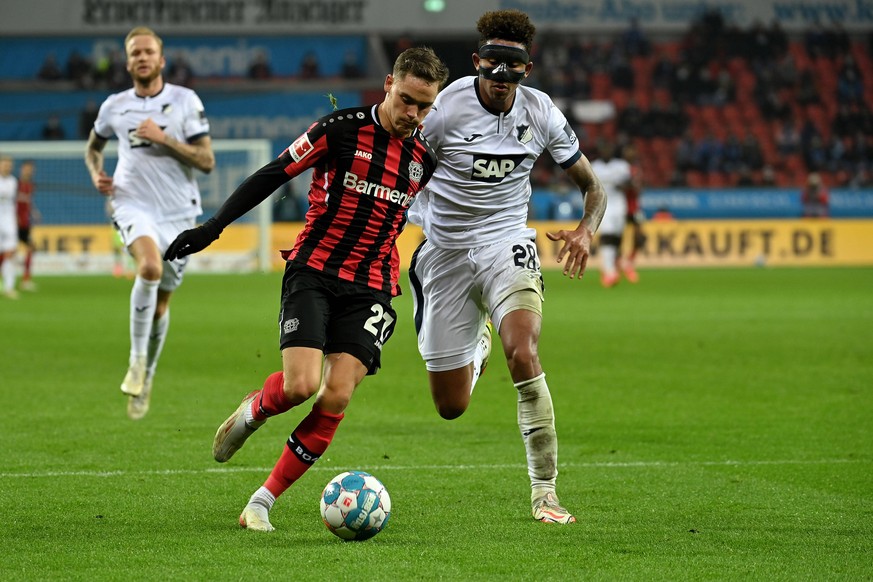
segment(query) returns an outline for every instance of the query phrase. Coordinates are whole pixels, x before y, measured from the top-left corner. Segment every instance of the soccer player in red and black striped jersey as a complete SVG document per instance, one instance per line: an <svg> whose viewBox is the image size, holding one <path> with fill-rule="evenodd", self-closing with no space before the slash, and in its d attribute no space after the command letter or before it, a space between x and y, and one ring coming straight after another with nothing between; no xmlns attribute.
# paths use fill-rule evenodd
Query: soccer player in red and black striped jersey
<svg viewBox="0 0 873 582"><path fill-rule="evenodd" d="M38 219L39 213L33 202L34 192L33 176L35 168L33 160L26 160L21 163L18 180L17 207L18 237L20 242L25 248L24 270L22 280L20 285L21 289L28 291L35 291L36 287L32 280L32 260L36 247L32 239L31 228L33 219Z"/></svg>
<svg viewBox="0 0 873 582"><path fill-rule="evenodd" d="M283 251L286 262L279 322L283 370L267 377L263 389L249 393L234 413L218 429L213 444L213 455L218 462L227 462L253 432L269 419L317 395L309 415L294 429L281 456L264 485L253 494L240 516L240 525L253 530L272 531L268 515L276 499L326 451L357 385L380 367L380 351L393 332L396 315L390 300L399 293L399 259L395 242L406 223L406 210L436 169L436 156L421 133L420 125L448 77L448 68L429 48L412 48L400 54L384 83L385 99L380 104L340 110L318 120L277 158L246 179L207 223L179 235L164 254L167 261L200 251L217 239L223 228L267 198L276 189L305 170L313 169L305 225L291 250Z"/></svg>

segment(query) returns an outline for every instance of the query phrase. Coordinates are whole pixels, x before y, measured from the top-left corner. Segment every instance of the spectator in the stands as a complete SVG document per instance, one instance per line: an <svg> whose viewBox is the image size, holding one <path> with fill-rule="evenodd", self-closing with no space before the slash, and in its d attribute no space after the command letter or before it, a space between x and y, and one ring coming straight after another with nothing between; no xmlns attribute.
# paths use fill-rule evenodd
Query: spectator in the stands
<svg viewBox="0 0 873 582"><path fill-rule="evenodd" d="M795 122L791 117L785 120L777 123L774 135L774 141L780 154L785 155L791 155L799 153L801 148L801 138L800 133Z"/></svg>
<svg viewBox="0 0 873 582"><path fill-rule="evenodd" d="M272 78L272 69L267 54L261 50L256 52L252 60L248 69L248 78L254 80L266 80Z"/></svg>
<svg viewBox="0 0 873 582"><path fill-rule="evenodd" d="M809 141L804 145L803 152L803 158L807 169L814 172L823 171L827 169L829 155L827 148L821 135L816 133L810 137Z"/></svg>
<svg viewBox="0 0 873 582"><path fill-rule="evenodd" d="M190 88L193 80L194 75L193 70L184 55L183 51L176 51L170 60L167 70L167 81L173 84Z"/></svg>
<svg viewBox="0 0 873 582"><path fill-rule="evenodd" d="M94 81L94 68L92 62L78 51L74 49L69 56L66 65L66 75L68 79L74 83L80 88L89 89L93 87Z"/></svg>
<svg viewBox="0 0 873 582"><path fill-rule="evenodd" d="M671 174L668 185L672 187L687 187L688 185L685 172L677 168L675 168Z"/></svg>
<svg viewBox="0 0 873 582"><path fill-rule="evenodd" d="M755 181L753 173L748 166L742 165L737 172L737 179L734 185L739 188L753 188L759 185Z"/></svg>
<svg viewBox="0 0 873 582"><path fill-rule="evenodd" d="M742 159L743 163L753 170L760 170L764 165L763 151L759 140L752 131L747 131L742 143Z"/></svg>
<svg viewBox="0 0 873 582"><path fill-rule="evenodd" d="M695 145L695 167L700 170L706 172L712 172L719 171L721 167L723 156L723 145L712 131L707 131L704 135Z"/></svg>
<svg viewBox="0 0 873 582"><path fill-rule="evenodd" d="M315 52L309 51L304 56L301 63L299 77L302 79L316 79L321 77L319 60Z"/></svg>
<svg viewBox="0 0 873 582"><path fill-rule="evenodd" d="M127 70L127 62L125 53L117 49L112 49L104 60L101 66L104 72L103 76L107 85L110 90L119 90L127 88L132 85L130 74Z"/></svg>
<svg viewBox="0 0 873 582"><path fill-rule="evenodd" d="M633 91L635 84L634 71L627 56L620 50L615 50L609 64L609 71L612 87L615 89L620 89L628 91Z"/></svg>
<svg viewBox="0 0 873 582"><path fill-rule="evenodd" d="M843 65L838 74L837 83L837 99L839 103L846 104L863 103L863 98L864 88L860 70L855 63L851 55L847 55L844 60Z"/></svg>
<svg viewBox="0 0 873 582"><path fill-rule="evenodd" d="M630 20L628 28L621 34L620 43L625 53L630 57L639 56L645 56L650 54L650 42L644 30L640 27L638 18L635 17Z"/></svg>
<svg viewBox="0 0 873 582"><path fill-rule="evenodd" d="M795 95L795 99L801 106L815 105L821 103L820 92L820 88L812 68L807 67L802 70L799 75Z"/></svg>
<svg viewBox="0 0 873 582"><path fill-rule="evenodd" d="M691 170L697 169L696 165L695 154L696 146L692 134L687 130L677 144L675 150L675 165L677 169L683 172Z"/></svg>
<svg viewBox="0 0 873 582"><path fill-rule="evenodd" d="M365 76L364 72L361 66L357 52L349 49L344 56L341 72L341 77L344 79L359 79Z"/></svg>
<svg viewBox="0 0 873 582"><path fill-rule="evenodd" d="M46 121L42 130L42 138L45 140L61 140L66 138L64 129L58 116L56 115L51 115Z"/></svg>
<svg viewBox="0 0 873 582"><path fill-rule="evenodd" d="M634 98L631 98L623 110L618 115L616 124L618 129L633 137L639 137L647 134L651 129L647 126L648 119L646 115L640 108Z"/></svg>
<svg viewBox="0 0 873 582"><path fill-rule="evenodd" d="M78 135L79 139L87 139L90 134L99 111L96 101L93 99L88 99L84 107L79 114L78 127Z"/></svg>
<svg viewBox="0 0 873 582"><path fill-rule="evenodd" d="M729 132L724 142L723 149L722 165L721 169L726 172L731 173L737 172L741 169L747 167L743 160L743 147L737 135L733 132Z"/></svg>
<svg viewBox="0 0 873 582"><path fill-rule="evenodd" d="M829 57L832 52L828 46L827 36L823 25L819 21L815 21L804 33L804 44L806 52L810 58L815 59L823 57Z"/></svg>
<svg viewBox="0 0 873 582"><path fill-rule="evenodd" d="M49 53L45 58L37 74L37 79L45 81L57 81L62 79L64 75L58 63L54 53Z"/></svg>
<svg viewBox="0 0 873 582"><path fill-rule="evenodd" d="M652 70L652 85L656 88L669 89L675 76L676 66L674 60L667 51L661 51L658 55Z"/></svg>
<svg viewBox="0 0 873 582"><path fill-rule="evenodd" d="M791 107L779 92L775 88L768 91L759 102L759 106L762 117L767 121L775 121L787 119L791 114Z"/></svg>

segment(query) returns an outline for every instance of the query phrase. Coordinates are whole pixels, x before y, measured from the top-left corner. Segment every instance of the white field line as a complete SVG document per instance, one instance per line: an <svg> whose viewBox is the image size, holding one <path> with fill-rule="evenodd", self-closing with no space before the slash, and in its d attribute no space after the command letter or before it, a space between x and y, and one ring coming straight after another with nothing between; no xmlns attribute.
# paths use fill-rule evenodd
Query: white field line
<svg viewBox="0 0 873 582"><path fill-rule="evenodd" d="M678 462L664 461L560 463L559 468L588 468L603 469L687 467L728 466L747 467L781 465L810 465L865 464L873 463L873 459L828 459L794 460L752 460L692 461ZM246 473L269 473L272 467L244 467L222 466L197 469L132 470L84 471L42 471L20 472L0 472L0 479L76 477L115 477L192 475ZM526 469L523 464L468 464L466 465L380 465L369 467L365 470L375 472L425 470L455 471L482 470ZM331 465L314 465L310 471L339 472L347 469Z"/></svg>

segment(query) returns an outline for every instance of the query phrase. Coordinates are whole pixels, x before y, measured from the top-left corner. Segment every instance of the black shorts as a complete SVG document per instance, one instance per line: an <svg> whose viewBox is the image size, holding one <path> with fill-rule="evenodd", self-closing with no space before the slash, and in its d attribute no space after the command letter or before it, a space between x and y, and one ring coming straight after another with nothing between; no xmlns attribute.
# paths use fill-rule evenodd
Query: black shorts
<svg viewBox="0 0 873 582"><path fill-rule="evenodd" d="M28 227L18 227L18 238L21 243L26 244L30 244L31 238L31 229L28 225Z"/></svg>
<svg viewBox="0 0 873 582"><path fill-rule="evenodd" d="M368 369L368 375L376 374L381 364L380 356L382 347L392 335L396 320L396 314L391 305L391 296L384 292L324 274L312 268L289 261L286 265L282 286L281 310L279 315L280 349L291 347L309 347L322 350L325 354L336 353L347 353L359 359Z"/></svg>

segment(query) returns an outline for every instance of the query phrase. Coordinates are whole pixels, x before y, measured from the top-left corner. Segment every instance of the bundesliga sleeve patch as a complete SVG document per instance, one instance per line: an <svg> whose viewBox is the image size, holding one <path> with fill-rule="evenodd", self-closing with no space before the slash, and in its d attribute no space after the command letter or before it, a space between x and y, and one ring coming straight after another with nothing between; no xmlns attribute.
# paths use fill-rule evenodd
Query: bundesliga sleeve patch
<svg viewBox="0 0 873 582"><path fill-rule="evenodd" d="M295 162L299 162L307 155L312 152L314 148L309 139L307 134L303 134L294 141L289 148L289 152L292 158Z"/></svg>

